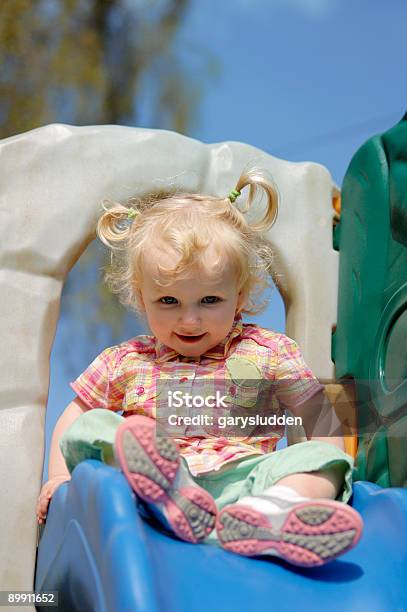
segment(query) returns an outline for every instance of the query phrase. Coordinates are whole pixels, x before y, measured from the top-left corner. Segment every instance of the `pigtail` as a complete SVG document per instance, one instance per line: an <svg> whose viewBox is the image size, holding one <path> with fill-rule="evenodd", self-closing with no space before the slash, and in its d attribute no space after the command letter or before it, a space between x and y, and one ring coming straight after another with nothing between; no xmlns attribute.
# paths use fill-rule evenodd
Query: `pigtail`
<svg viewBox="0 0 407 612"><path fill-rule="evenodd" d="M136 216L141 212L136 208L123 206L122 204L104 200L102 206L105 212L101 216L98 221L96 229L97 237L107 246L113 249L124 248L130 234L132 223Z"/></svg>
<svg viewBox="0 0 407 612"><path fill-rule="evenodd" d="M247 213L251 208L254 203L263 192L266 197L266 211L264 216L258 223L249 223L252 230L259 231L263 231L268 229L273 225L276 220L278 211L279 195L276 187L270 175L264 170L254 167L243 172L238 181L235 188L229 195L229 201L234 202L245 187L249 187L249 193L244 210L239 208L243 214Z"/></svg>

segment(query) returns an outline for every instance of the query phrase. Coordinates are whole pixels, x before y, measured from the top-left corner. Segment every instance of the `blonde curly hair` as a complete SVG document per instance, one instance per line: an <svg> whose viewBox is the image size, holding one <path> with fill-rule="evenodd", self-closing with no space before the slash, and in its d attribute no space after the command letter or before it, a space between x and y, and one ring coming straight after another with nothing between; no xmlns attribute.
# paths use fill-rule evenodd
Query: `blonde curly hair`
<svg viewBox="0 0 407 612"><path fill-rule="evenodd" d="M192 271L199 270L214 278L221 272L227 256L235 271L238 287L244 297L240 312L253 315L263 311L268 302L257 303L255 297L270 285L270 275L273 252L270 242L264 237L263 232L271 227L277 217L278 205L278 192L272 180L264 170L252 168L242 173L234 189L228 196L221 198L208 195L177 193L156 193L144 198L131 198L124 204L107 201L102 202L104 211L97 224L97 234L101 241L111 249L111 260L105 272L104 278L112 292L117 293L121 303L140 314L144 313L141 295L143 276L143 264L158 252L164 256L160 260L174 262L166 267L160 261L156 262L157 275L156 282L165 287L175 281L187 277ZM246 217L254 202L264 194L267 207L262 218L257 223L249 223ZM244 209L240 209L234 201L247 186L249 190ZM209 248L214 248L217 257L208 268L206 255Z"/></svg>

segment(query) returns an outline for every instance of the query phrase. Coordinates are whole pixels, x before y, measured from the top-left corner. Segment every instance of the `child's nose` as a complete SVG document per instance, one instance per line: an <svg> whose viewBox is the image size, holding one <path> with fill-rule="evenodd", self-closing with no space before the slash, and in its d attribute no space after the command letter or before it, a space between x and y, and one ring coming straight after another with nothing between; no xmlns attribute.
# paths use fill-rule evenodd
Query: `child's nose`
<svg viewBox="0 0 407 612"><path fill-rule="evenodd" d="M195 309L189 309L182 313L181 312L180 324L186 328L190 328L199 327L201 324L201 317L199 312Z"/></svg>

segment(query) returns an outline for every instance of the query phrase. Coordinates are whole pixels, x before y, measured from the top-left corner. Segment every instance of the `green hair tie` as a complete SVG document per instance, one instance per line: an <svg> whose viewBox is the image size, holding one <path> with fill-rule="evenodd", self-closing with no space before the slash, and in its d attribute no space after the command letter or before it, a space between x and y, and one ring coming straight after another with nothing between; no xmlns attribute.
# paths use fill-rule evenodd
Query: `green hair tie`
<svg viewBox="0 0 407 612"><path fill-rule="evenodd" d="M229 193L228 197L232 204L233 203L234 203L237 198L241 195L241 192L236 189L234 189Z"/></svg>
<svg viewBox="0 0 407 612"><path fill-rule="evenodd" d="M133 208L129 208L128 210L128 214L127 219L129 220L133 220L139 213L140 212Z"/></svg>

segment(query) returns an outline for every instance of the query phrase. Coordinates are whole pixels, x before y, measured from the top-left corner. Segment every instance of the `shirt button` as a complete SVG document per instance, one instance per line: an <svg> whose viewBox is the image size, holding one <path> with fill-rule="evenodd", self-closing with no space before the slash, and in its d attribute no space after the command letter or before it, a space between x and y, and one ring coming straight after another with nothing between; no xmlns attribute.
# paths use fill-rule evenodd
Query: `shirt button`
<svg viewBox="0 0 407 612"><path fill-rule="evenodd" d="M140 395L144 394L145 390L143 386L139 385L136 388L136 394L140 396Z"/></svg>
<svg viewBox="0 0 407 612"><path fill-rule="evenodd" d="M182 383L188 381L188 377L182 377L179 382Z"/></svg>

